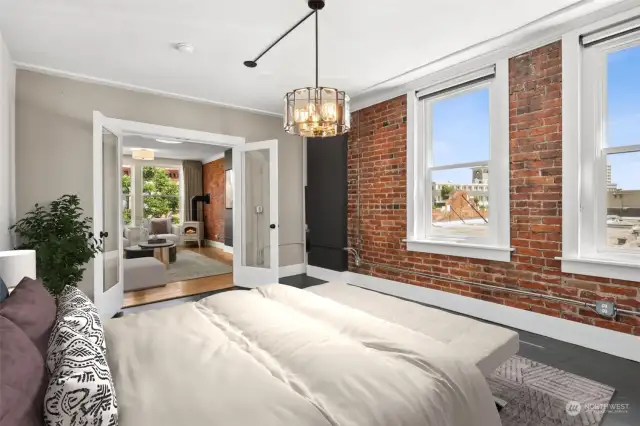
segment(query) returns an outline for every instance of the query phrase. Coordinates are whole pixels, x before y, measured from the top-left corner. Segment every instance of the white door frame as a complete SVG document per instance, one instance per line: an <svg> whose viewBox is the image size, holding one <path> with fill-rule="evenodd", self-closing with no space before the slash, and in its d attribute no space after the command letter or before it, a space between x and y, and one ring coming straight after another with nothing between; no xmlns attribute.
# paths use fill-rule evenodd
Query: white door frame
<svg viewBox="0 0 640 426"><path fill-rule="evenodd" d="M234 202L233 223L234 240L238 242L234 246L233 266L234 284L238 286L252 288L265 284L278 283L279 279L279 206L278 149L278 140L268 140L266 141L256 142L234 148L233 153ZM270 225L275 226L269 230L269 250L270 268L253 267L244 265L246 255L243 240L243 225L250 213L244 204L243 190L245 185L244 172L244 153L252 151L264 150L269 149L269 213Z"/></svg>
<svg viewBox="0 0 640 426"><path fill-rule="evenodd" d="M118 137L119 157L120 167L122 160L122 138L133 135L182 140L186 142L198 143L221 146L232 148L244 146L246 142L244 137L233 136L133 121L107 117L98 111L94 111L93 116L94 121L93 135L94 141L102 139L102 127L111 131ZM123 277L123 262L120 263L118 284L105 292L103 288L103 255L99 253L94 260L94 301L104 319L111 318L117 305L118 312L122 305L124 288ZM102 216L96 212L102 212L102 167L94 167L93 177L94 187L93 217L94 223L94 232L97 236L102 229ZM102 150L94 149L93 156L94 164L101 164ZM123 249L122 238L118 238L119 243L118 257L123 260ZM119 221L118 235L123 235L122 222ZM122 206L119 202L119 218L122 213ZM120 173L117 179L121 179ZM118 187L122 186L119 181ZM100 186L96 184L100 181Z"/></svg>

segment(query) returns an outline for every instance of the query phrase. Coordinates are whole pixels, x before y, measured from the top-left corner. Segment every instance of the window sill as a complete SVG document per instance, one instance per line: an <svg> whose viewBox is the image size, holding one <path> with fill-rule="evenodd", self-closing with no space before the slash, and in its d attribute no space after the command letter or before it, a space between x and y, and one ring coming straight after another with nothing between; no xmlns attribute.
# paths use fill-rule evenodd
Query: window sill
<svg viewBox="0 0 640 426"><path fill-rule="evenodd" d="M632 281L637 281L640 274L640 263L625 262L601 259L571 258L561 257L557 259L561 261L561 271L564 273L571 273L583 275L617 279Z"/></svg>
<svg viewBox="0 0 640 426"><path fill-rule="evenodd" d="M507 262L511 261L511 253L514 249L507 247L500 247L472 244L460 242L425 240L405 240L409 251L413 251L437 254L488 260Z"/></svg>

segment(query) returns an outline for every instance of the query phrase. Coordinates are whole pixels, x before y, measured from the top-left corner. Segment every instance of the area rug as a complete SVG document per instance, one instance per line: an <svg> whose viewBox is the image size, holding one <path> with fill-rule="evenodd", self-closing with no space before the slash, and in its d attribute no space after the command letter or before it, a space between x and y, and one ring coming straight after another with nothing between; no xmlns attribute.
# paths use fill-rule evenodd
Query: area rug
<svg viewBox="0 0 640 426"><path fill-rule="evenodd" d="M210 276L232 273L232 267L221 262L188 250L177 251L176 262L171 264L167 270L169 278L169 282L183 281Z"/></svg>
<svg viewBox="0 0 640 426"><path fill-rule="evenodd" d="M572 426L595 426L599 425L615 390L611 387L559 369L518 356L513 356L496 370L488 379L493 395L507 403L500 413L503 426L549 426L553 425Z"/></svg>

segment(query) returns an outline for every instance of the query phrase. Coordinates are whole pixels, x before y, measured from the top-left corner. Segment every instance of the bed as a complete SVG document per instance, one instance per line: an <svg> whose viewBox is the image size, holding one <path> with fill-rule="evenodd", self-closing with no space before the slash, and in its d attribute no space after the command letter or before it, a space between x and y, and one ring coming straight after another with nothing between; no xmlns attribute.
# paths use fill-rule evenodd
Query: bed
<svg viewBox="0 0 640 426"><path fill-rule="evenodd" d="M316 287L310 292L274 283L251 291L232 291L211 296L200 301L111 320L105 323L107 357L117 395L120 426L209 425L356 425L360 426L417 425L493 426L501 424L487 383L479 367L486 369L497 362L500 350L482 344L482 336L473 336L472 326L468 325L467 349L479 345L476 355L460 354L464 338L445 338L448 330L440 324L444 319L418 305L416 310L403 305L404 301L373 293L364 295L365 290L333 284ZM481 329L501 335L489 325L483 323ZM465 322L447 318L459 328Z"/></svg>
<svg viewBox="0 0 640 426"><path fill-rule="evenodd" d="M312 292L340 303L366 312L379 318L404 326L448 345L460 358L476 365L485 376L489 376L492 372L519 350L519 337L517 333L509 329L481 322L477 320L415 303L343 283L329 283L307 288Z"/></svg>

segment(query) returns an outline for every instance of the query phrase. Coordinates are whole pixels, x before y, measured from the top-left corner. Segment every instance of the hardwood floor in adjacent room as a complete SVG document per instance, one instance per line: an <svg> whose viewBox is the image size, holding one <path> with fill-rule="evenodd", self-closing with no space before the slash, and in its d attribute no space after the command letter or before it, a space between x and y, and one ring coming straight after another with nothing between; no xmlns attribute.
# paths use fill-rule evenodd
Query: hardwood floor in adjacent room
<svg viewBox="0 0 640 426"><path fill-rule="evenodd" d="M151 303L189 296L219 290L227 289L233 287L233 274L218 275L189 280L170 283L165 286L129 292L124 292L124 297L123 308L126 308ZM211 247L200 247L178 247L178 257L180 251L189 250L227 264L232 265L232 254L224 252L222 249Z"/></svg>

